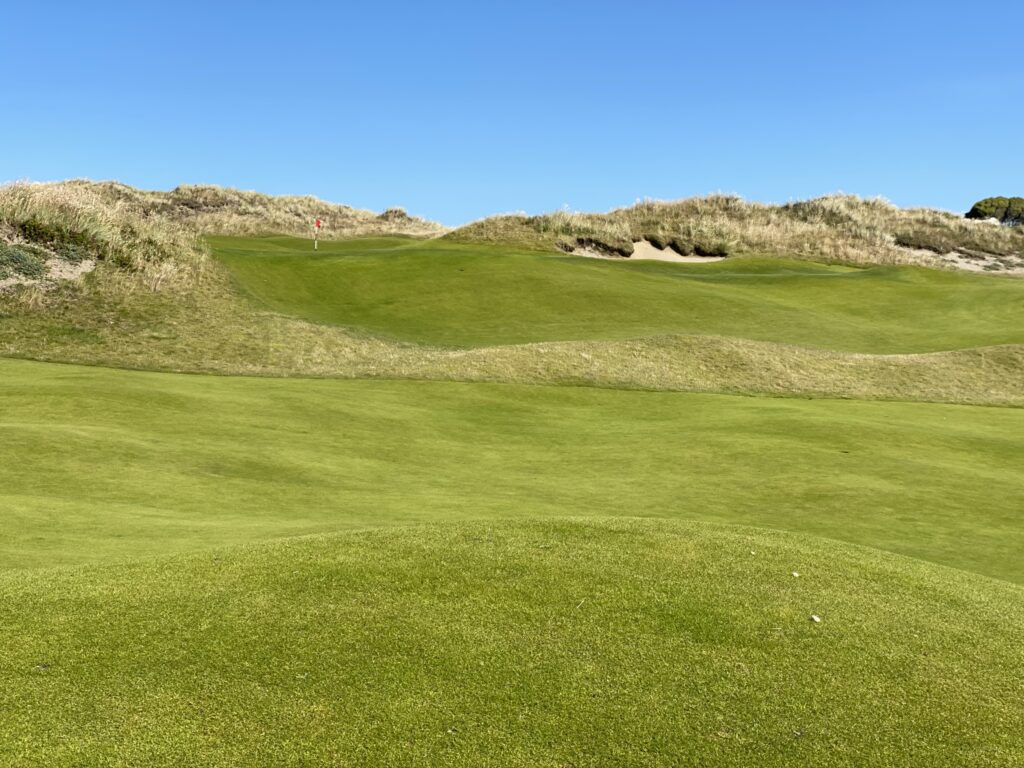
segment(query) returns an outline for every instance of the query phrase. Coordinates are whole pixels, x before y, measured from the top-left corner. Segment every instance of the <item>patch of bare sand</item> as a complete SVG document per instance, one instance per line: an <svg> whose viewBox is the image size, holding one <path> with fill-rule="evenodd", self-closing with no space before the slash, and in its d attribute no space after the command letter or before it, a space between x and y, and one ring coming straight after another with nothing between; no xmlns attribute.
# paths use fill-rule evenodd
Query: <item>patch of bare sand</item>
<svg viewBox="0 0 1024 768"><path fill-rule="evenodd" d="M45 263L46 273L40 278L29 278L22 276L16 276L0 279L0 290L22 285L54 284L59 281L70 280L75 280L94 270L96 266L96 260L85 260L75 263L69 262L59 259L48 259Z"/></svg>
<svg viewBox="0 0 1024 768"><path fill-rule="evenodd" d="M703 263L721 261L726 257L683 256L670 248L659 249L647 240L641 240L633 243L634 249L633 254L627 258L614 254L606 253L592 248L578 247L572 251L573 255L591 258L634 261L639 260L653 260L680 263Z"/></svg>
<svg viewBox="0 0 1024 768"><path fill-rule="evenodd" d="M988 274L999 274L1024 275L1024 258L1009 256L1000 256L989 254L952 252L939 257L943 263L962 270Z"/></svg>

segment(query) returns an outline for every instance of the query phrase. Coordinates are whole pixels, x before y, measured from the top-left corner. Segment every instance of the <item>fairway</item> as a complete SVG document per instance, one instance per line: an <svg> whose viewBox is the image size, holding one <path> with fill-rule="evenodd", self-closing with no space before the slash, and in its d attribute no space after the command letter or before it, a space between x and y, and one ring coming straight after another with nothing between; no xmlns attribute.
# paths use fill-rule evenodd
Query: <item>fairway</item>
<svg viewBox="0 0 1024 768"><path fill-rule="evenodd" d="M310 241L283 237L251 238L209 237L216 257L229 268L238 285L262 307L316 322L334 324L405 341L466 347L556 340L619 339L668 334L721 335L851 352L910 353L1024 342L1024 281L911 267L856 268L782 259L739 258L706 264L669 264L654 262L613 262L524 251L512 247L392 238L323 242L315 254Z"/></svg>
<svg viewBox="0 0 1024 768"><path fill-rule="evenodd" d="M803 536L725 526L649 521L574 520L427 525L300 539L116 566L0 574L0 620L5 630L0 662L0 761L4 765L219 766L618 766L718 765L787 768L793 765L1006 768L1021 762L1024 594L1019 587L916 561Z"/></svg>
<svg viewBox="0 0 1024 768"><path fill-rule="evenodd" d="M0 564L7 569L106 561L292 535L422 521L492 518L515 519L571 515L649 517L740 523L808 533L896 552L1020 583L1024 581L1024 520L1024 410L924 404L765 398L481 384L254 379L141 373L0 360L3 487L0 491Z"/></svg>

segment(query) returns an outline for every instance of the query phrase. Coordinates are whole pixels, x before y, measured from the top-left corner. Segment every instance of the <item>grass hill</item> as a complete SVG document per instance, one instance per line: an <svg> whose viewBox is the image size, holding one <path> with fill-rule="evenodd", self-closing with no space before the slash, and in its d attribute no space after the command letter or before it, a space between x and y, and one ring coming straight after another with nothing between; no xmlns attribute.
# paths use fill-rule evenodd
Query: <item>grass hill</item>
<svg viewBox="0 0 1024 768"><path fill-rule="evenodd" d="M543 249L570 250L581 242L596 242L624 255L631 253L635 242L646 238L682 251L719 255L781 254L789 257L852 264L911 264L941 266L944 256L990 261L992 269L1024 266L1024 230L998 226L931 209L902 209L882 200L868 200L846 195L835 195L781 205L752 204L734 196L717 195L674 202L647 201L605 214L562 212L539 216L511 215L491 217L453 231L446 237L463 242L517 243Z"/></svg>
<svg viewBox="0 0 1024 768"><path fill-rule="evenodd" d="M306 242L283 238L214 238L210 241L215 255L245 291L272 310L311 321L364 329L384 337L435 345L474 347L546 341L617 339L695 333L751 339L848 352L885 353L926 352L987 345L1024 343L1024 282L918 268L854 268L774 258L738 258L707 264L619 263L568 256L555 257L504 247L395 239L358 240L327 243L314 255Z"/></svg>
<svg viewBox="0 0 1024 768"><path fill-rule="evenodd" d="M908 267L856 268L774 258L739 258L699 265L606 261L540 253L516 246L455 243L446 239L366 238L326 243L314 254L308 241L281 237L241 238L210 237L201 244L213 252L166 273L161 262L148 262L137 271L102 261L84 280L0 292L0 355L121 367L214 373L577 384L652 389L852 397L1014 405L1024 404L1024 346L1021 341L1024 281L1002 277Z"/></svg>
<svg viewBox="0 0 1024 768"><path fill-rule="evenodd" d="M85 180L72 180L63 182L7 185L0 196L0 209L8 219L44 218L54 214L66 226L68 211L76 209L83 213L106 211L125 220L155 224L173 224L205 234L291 234L297 236L310 236L313 219L319 218L324 222L323 239L332 239L382 234L400 234L422 236L442 234L446 230L443 226L406 214L401 208L392 208L380 214L324 201L312 196L277 196L210 185L181 185L168 192L141 190L116 182L96 182Z"/></svg>
<svg viewBox="0 0 1024 768"><path fill-rule="evenodd" d="M306 538L121 565L0 575L0 620L5 628L0 664L0 761L7 765L214 766L257 765L746 766L1011 766L1024 760L1020 698L1024 665L1019 629L1024 621L1024 592L1018 587L937 566L809 537L727 526L632 520L554 520L433 525Z"/></svg>

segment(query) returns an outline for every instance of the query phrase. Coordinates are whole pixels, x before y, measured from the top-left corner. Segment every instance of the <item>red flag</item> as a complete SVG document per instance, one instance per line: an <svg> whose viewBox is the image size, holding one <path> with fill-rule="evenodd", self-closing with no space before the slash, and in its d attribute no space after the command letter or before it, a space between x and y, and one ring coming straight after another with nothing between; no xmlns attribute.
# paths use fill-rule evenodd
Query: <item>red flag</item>
<svg viewBox="0 0 1024 768"><path fill-rule="evenodd" d="M315 226L317 229L321 228L321 221L320 219L316 219L315 222Z"/></svg>

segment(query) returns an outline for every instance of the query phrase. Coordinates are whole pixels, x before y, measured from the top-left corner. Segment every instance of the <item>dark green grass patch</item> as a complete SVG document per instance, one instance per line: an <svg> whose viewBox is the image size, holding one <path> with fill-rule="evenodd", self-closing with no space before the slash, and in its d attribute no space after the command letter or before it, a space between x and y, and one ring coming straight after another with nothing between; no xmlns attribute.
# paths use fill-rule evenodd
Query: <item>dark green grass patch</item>
<svg viewBox="0 0 1024 768"><path fill-rule="evenodd" d="M27 248L0 243L0 279L16 276L34 279L42 277L45 272L45 266L42 258Z"/></svg>
<svg viewBox="0 0 1024 768"><path fill-rule="evenodd" d="M452 524L303 539L124 566L0 575L0 763L10 766L530 766L880 766L1003 768L1024 762L1024 643L1024 593L1018 587L903 558L806 537L739 528L649 521L561 521Z"/></svg>
<svg viewBox="0 0 1024 768"><path fill-rule="evenodd" d="M1024 341L1024 281L911 267L852 268L773 259L740 258L709 264L622 263L533 253L506 247L388 239L328 242L315 254L308 241L280 238L211 238L214 250L246 292L262 306L309 320L360 329L378 335L422 343L473 346L553 340L618 339L674 333L722 335L846 351L885 353L932 351Z"/></svg>
<svg viewBox="0 0 1024 768"><path fill-rule="evenodd" d="M799 531L872 546L1024 583L1024 410L926 404L762 398L529 386L414 382L254 379L141 373L0 360L0 567L31 568L143 556L296 534L417 521L593 515L644 516L739 523Z"/></svg>

